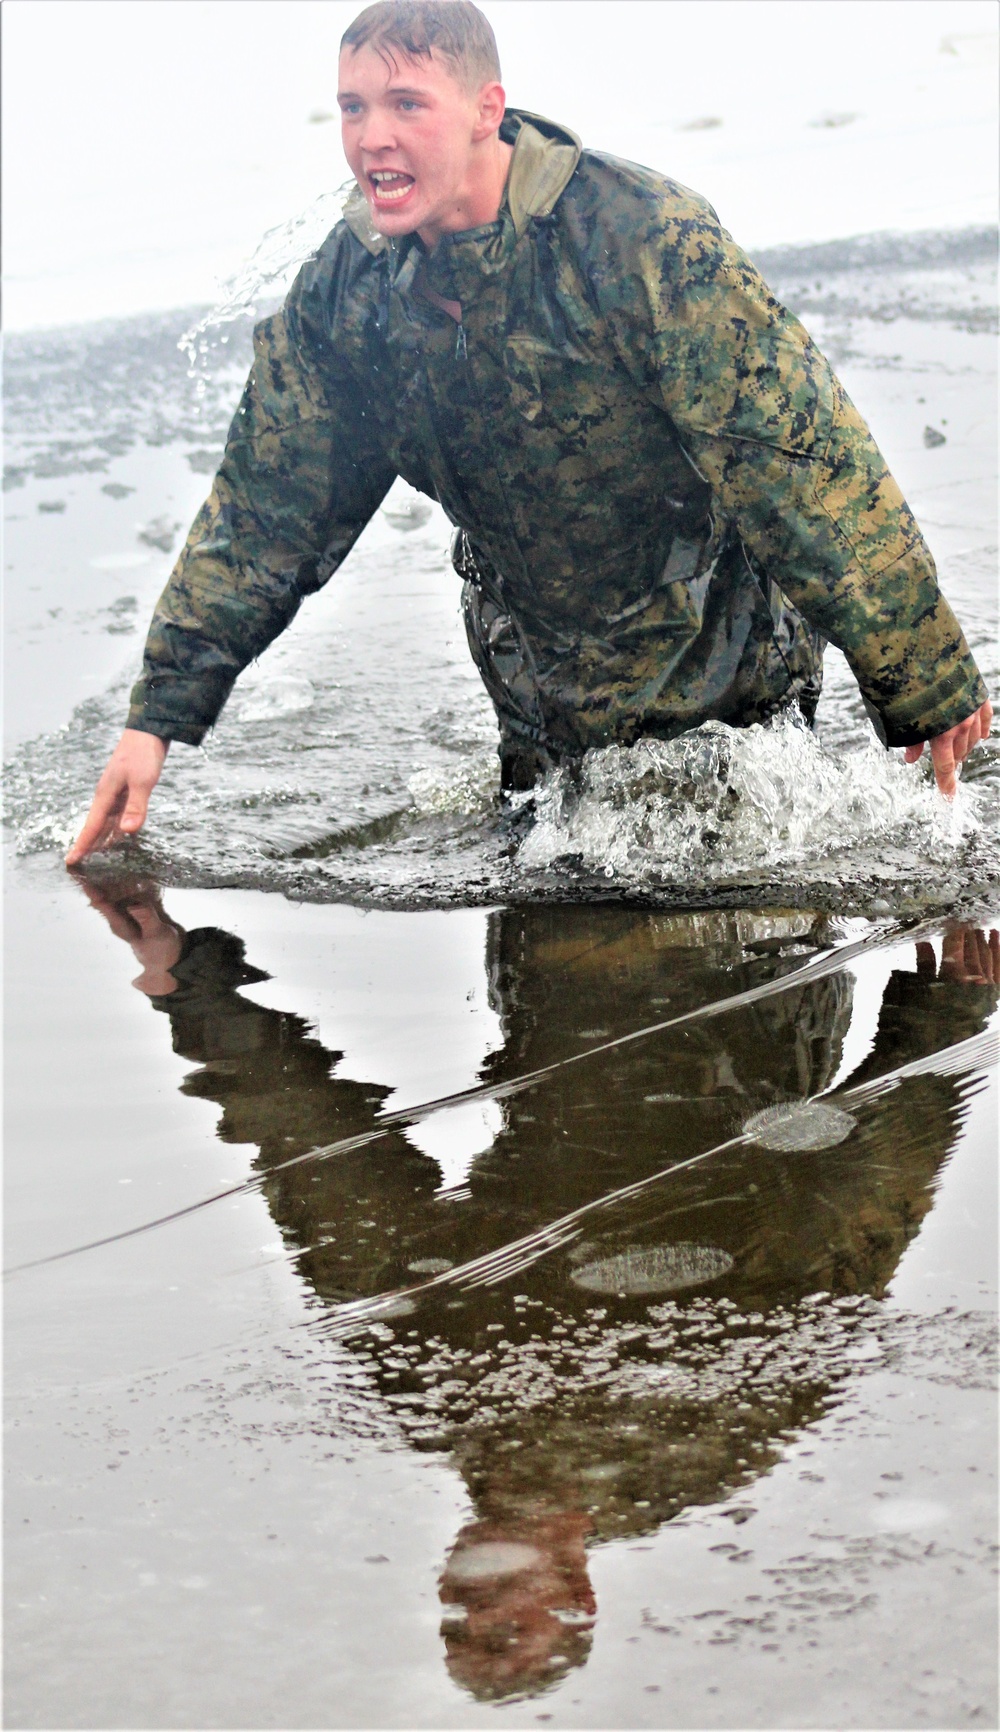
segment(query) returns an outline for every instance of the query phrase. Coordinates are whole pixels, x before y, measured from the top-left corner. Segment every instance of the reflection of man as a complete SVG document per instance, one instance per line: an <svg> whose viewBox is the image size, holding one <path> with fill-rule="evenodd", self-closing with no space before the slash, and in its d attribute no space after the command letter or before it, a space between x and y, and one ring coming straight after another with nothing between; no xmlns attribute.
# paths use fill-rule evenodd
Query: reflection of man
<svg viewBox="0 0 1000 1732"><path fill-rule="evenodd" d="M216 719L236 678L340 564L398 475L440 502L455 525L471 649L498 712L503 786L529 788L543 769L599 745L674 736L711 718L743 727L797 703L810 719L820 692L824 638L844 649L880 735L915 759L929 740L940 787L953 794L956 764L990 728L991 706L958 624L938 589L931 556L865 425L803 329L777 302L702 199L650 170L584 149L568 129L506 106L491 27L469 0L383 0L363 12L343 38L339 92L345 153L359 186L341 221L300 275L281 311L257 329L255 364L215 483L155 613L125 733L104 774L70 862L140 825L171 739L196 744Z"/></svg>
<svg viewBox="0 0 1000 1732"><path fill-rule="evenodd" d="M588 1242L542 1260L495 1289L441 1289L380 1322L356 1344L414 1448L447 1449L468 1487L474 1510L449 1553L441 1579L444 1635L451 1674L482 1700L535 1690L587 1656L595 1610L585 1551L596 1542L646 1533L692 1504L712 1503L774 1462L780 1436L817 1416L831 1384L821 1327L798 1303L822 1289L842 1300L881 1294L932 1200L932 1183L961 1123L957 1080L923 1075L857 1112L858 1130L834 1149L786 1154L740 1147L651 1189L635 1202L594 1216ZM851 1007L848 975L797 985L755 1005L571 1067L505 1104L505 1128L473 1168L465 1201L436 1201L437 1167L399 1132L330 1161L281 1168L292 1155L372 1127L388 1091L337 1074L342 1055L327 1053L300 1017L254 1004L239 988L262 976L246 964L239 939L211 928L185 934L168 920L152 887L124 885L108 896L91 883L88 892L143 964L137 984L170 1019L175 1049L198 1064L183 1088L221 1104L220 1137L257 1144L265 1196L307 1279L331 1303L414 1284L427 1264L459 1263L518 1238L577 1206L724 1140L760 1107L822 1090L839 1069ZM487 960L506 1045L487 1064L497 1082L592 1045L596 1017L609 1036L785 973L822 934L810 916L665 915L574 907L509 910L494 917ZM917 972L891 976L873 1048L853 1082L974 1034L998 998L1000 935L948 934L939 970L930 945L920 949ZM647 1294L596 1291L576 1279L622 1250L711 1246L732 1261L728 1274Z"/></svg>

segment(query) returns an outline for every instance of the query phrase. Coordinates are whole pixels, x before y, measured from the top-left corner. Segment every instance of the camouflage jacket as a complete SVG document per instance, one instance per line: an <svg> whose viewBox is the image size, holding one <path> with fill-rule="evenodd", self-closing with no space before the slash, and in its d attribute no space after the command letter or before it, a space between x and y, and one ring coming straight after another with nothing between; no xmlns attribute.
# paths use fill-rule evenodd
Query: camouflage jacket
<svg viewBox="0 0 1000 1732"><path fill-rule="evenodd" d="M918 742L958 722L983 702L985 690L915 523L864 422L799 322L779 304L701 198L655 172L581 147L571 133L537 117L508 110L503 134L515 144L505 202L495 223L444 237L431 255L414 235L389 242L373 230L361 192L293 286L282 309L256 328L254 365L217 476L154 614L128 725L196 744L217 716L235 679L337 568L398 475L439 501L463 534L463 561L489 605L472 612L500 649L483 671L503 719L563 753L649 734L668 737L712 717L739 725L762 719L797 695L808 711L818 698L823 638L845 651L879 733L893 746ZM441 298L461 303L461 324L438 306ZM505 672L503 632L515 639Z"/></svg>

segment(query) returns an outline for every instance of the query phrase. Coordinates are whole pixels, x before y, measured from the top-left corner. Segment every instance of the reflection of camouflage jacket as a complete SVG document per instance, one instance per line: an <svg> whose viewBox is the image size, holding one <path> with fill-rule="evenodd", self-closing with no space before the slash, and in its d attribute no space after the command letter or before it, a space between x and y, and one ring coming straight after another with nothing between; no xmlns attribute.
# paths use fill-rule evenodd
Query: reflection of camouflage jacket
<svg viewBox="0 0 1000 1732"><path fill-rule="evenodd" d="M954 725L984 700L984 689L914 521L865 425L800 324L778 304L702 199L651 171L588 151L553 124L511 112L503 125L515 145L506 201L495 224L445 237L430 257L415 236L389 243L372 230L360 194L297 281L282 310L257 328L255 364L215 483L155 613L129 725L196 743L216 717L238 672L272 640L343 559L398 473L443 504L511 617L534 691L519 711L558 752L650 734L667 737L711 717L742 724L767 716L795 694L814 705L820 674L818 634L842 647L890 744L912 743ZM459 326L432 297L460 302Z"/></svg>
<svg viewBox="0 0 1000 1732"><path fill-rule="evenodd" d="M598 1038L588 1026L599 1003L602 1041L635 1030L651 1017L682 1014L718 997L788 973L784 991L726 1018L713 1018L551 1073L538 1096L512 1101L491 1147L476 1158L460 1212L434 1201L441 1174L400 1128L324 1163L285 1167L293 1155L374 1129L391 1089L342 1075L344 1054L325 1049L300 1017L244 998L239 987L265 977L244 962L241 942L211 928L187 934L174 993L153 1001L171 1020L174 1051L204 1067L184 1078L184 1092L222 1104L221 1140L260 1147L259 1169L274 1217L307 1251L301 1267L322 1296L353 1298L409 1284L413 1258L464 1262L663 1167L668 1159L682 1164L665 1201L591 1222L586 1230L614 1252L621 1241L639 1244L684 1237L710 1205L712 1243L726 1249L736 1264L727 1291L751 1309L824 1289L881 1294L932 1199L933 1177L954 1142L962 1094L952 1077L912 1077L864 1111L856 1140L805 1159L740 1147L686 1173L684 1161L732 1137L759 1108L824 1092L839 1069L853 1001L849 974L797 982L797 957L755 952L762 944L816 942L808 915L652 914L578 906L508 909L491 916L487 949L491 1001L501 1018L504 1045L484 1065L485 1079L497 1085L572 1056ZM996 988L899 973L887 985L873 1050L846 1087L979 1032L997 1002ZM567 1276L556 1258L518 1276L564 1308ZM447 1331L465 1327L456 1312Z"/></svg>
<svg viewBox="0 0 1000 1732"><path fill-rule="evenodd" d="M246 965L239 940L211 929L187 934L174 993L153 1001L171 1020L174 1050L202 1067L185 1077L183 1092L223 1107L217 1134L227 1143L258 1146L263 1194L302 1275L326 1305L388 1291L531 1234L577 1206L677 1163L676 1175L619 1208L590 1215L587 1246L564 1247L517 1271L516 1282L427 1293L396 1339L386 1330L356 1344L413 1442L452 1450L481 1515L507 1520L539 1511L589 1509L596 1538L641 1532L768 1465L776 1438L815 1415L827 1374L798 1302L817 1292L881 1297L933 1200L936 1178L960 1127L967 1088L954 1076L914 1076L862 1108L853 1138L826 1150L781 1154L754 1146L723 1149L701 1166L686 1161L737 1133L753 1111L827 1088L840 1067L851 1010L851 975L796 982L796 957L773 955L771 945L823 942L807 915L653 914L575 906L509 908L491 916L487 960L504 1039L485 1071L497 1083L668 1014L676 1014L789 972L785 991L766 1001L551 1073L537 1090L508 1100L494 1145L474 1159L465 1196L440 1199L438 1166L399 1130L328 1160L285 1165L312 1148L375 1129L390 1089L350 1077L342 1054L326 1050L299 1015L252 1002L237 989L261 975ZM573 1281L577 1261L688 1241L723 1249L734 1261L729 1275L670 1296L671 1359L682 1378L663 1380L640 1305L611 1303ZM996 988L896 972L887 985L873 1048L846 1087L978 1033L996 1006ZM718 1315L706 1320L705 1298L728 1303L749 1357L730 1356ZM764 1317L788 1324L774 1363L762 1338ZM705 1327L694 1394L684 1368L700 1319ZM518 1289L530 1308L512 1317L508 1300ZM598 1006L604 1033L586 1029Z"/></svg>

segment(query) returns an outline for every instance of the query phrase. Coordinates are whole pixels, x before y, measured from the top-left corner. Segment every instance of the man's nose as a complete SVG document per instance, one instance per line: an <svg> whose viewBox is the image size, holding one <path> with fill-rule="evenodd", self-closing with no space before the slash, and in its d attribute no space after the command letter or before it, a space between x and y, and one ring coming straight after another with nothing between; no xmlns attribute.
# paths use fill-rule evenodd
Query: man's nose
<svg viewBox="0 0 1000 1732"><path fill-rule="evenodd" d="M391 115L376 108L371 108L366 115L360 131L359 142L360 149L367 155L372 156L394 148L397 142Z"/></svg>

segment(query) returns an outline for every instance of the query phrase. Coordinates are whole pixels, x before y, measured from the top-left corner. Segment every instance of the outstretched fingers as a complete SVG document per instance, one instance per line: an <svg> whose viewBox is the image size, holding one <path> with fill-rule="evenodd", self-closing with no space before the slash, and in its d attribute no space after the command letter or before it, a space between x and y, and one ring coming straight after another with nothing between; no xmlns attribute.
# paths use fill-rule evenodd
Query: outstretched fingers
<svg viewBox="0 0 1000 1732"><path fill-rule="evenodd" d="M79 835L66 856L66 865L76 865L91 853L108 847L123 836L135 834L145 821L150 795L158 780L168 748L168 741L137 730L126 730L98 783L88 816Z"/></svg>
<svg viewBox="0 0 1000 1732"><path fill-rule="evenodd" d="M948 799L954 798L957 788L957 768L965 754L958 746L957 737L962 730L956 729L931 741L930 748L935 777L940 792Z"/></svg>
<svg viewBox="0 0 1000 1732"><path fill-rule="evenodd" d="M940 978L958 982L986 985L1000 985L1000 932L993 928L989 933L965 924L958 924L945 933L942 940Z"/></svg>
<svg viewBox="0 0 1000 1732"><path fill-rule="evenodd" d="M119 820L119 828L123 834L133 834L141 828L147 817L149 798L155 783L131 781L129 785L128 796Z"/></svg>
<svg viewBox="0 0 1000 1732"><path fill-rule="evenodd" d="M931 755L936 781L941 793L948 799L954 798L957 790L958 770L962 762L975 745L989 736L993 717L992 705L987 699L981 707L960 723L929 741ZM905 748L905 762L914 764L923 755L924 743L918 743Z"/></svg>
<svg viewBox="0 0 1000 1732"><path fill-rule="evenodd" d="M127 784L118 776L112 778L110 765L99 783L83 827L66 856L66 865L76 865L89 854L109 846L117 834L117 820L124 810L127 798Z"/></svg>

